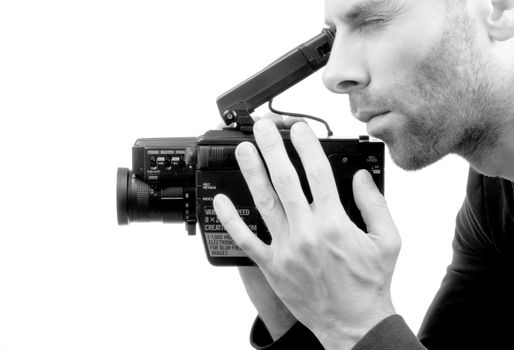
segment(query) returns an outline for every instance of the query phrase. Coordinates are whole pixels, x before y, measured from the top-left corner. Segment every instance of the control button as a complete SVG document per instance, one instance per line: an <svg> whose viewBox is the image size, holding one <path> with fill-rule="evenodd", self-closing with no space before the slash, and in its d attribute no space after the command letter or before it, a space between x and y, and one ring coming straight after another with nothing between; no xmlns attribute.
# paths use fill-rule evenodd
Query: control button
<svg viewBox="0 0 514 350"><path fill-rule="evenodd" d="M171 155L170 157L169 155L165 157L164 164L165 168L169 170L170 169L171 169L172 164L172 160Z"/></svg>
<svg viewBox="0 0 514 350"><path fill-rule="evenodd" d="M157 168L157 161L155 156L151 156L150 159L150 167L152 170L156 170Z"/></svg>
<svg viewBox="0 0 514 350"><path fill-rule="evenodd" d="M336 153L332 153L334 154L330 154L328 158L331 163L336 164L336 166L340 164L347 165L357 166L361 163L362 157L360 154L352 154Z"/></svg>

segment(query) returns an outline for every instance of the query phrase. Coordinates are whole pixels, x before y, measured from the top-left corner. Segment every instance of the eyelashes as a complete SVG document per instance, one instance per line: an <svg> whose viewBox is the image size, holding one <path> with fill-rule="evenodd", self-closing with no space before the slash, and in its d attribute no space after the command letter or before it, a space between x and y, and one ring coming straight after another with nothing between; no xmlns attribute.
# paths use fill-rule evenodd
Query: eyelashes
<svg viewBox="0 0 514 350"><path fill-rule="evenodd" d="M371 25L375 25L383 22L386 20L383 18L370 18L365 20L361 23L361 27L363 24L364 26Z"/></svg>
<svg viewBox="0 0 514 350"><path fill-rule="evenodd" d="M386 23L386 18L380 17L371 17L365 19L359 23L358 28L359 31L363 31L370 30L374 28L378 27Z"/></svg>

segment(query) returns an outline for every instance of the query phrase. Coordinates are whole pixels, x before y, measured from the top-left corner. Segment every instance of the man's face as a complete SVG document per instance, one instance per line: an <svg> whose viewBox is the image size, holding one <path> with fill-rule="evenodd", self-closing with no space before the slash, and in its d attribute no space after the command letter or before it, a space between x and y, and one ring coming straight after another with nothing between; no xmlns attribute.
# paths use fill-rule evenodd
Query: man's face
<svg viewBox="0 0 514 350"><path fill-rule="evenodd" d="M495 118L485 114L498 104L489 81L491 66L485 56L485 51L477 38L477 31L461 0L325 0L326 23L337 25L337 33L330 59L324 74L324 82L329 89L337 93L349 94L352 113L360 120L367 123L368 134L383 140L388 145L393 161L403 168L414 170L430 164L450 153L457 153L478 164L493 146L499 132L499 123Z"/></svg>

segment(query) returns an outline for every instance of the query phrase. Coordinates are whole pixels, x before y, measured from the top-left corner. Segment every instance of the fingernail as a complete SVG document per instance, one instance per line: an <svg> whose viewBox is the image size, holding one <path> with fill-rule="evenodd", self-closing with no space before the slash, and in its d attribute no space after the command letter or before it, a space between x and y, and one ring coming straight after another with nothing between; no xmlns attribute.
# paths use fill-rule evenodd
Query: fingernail
<svg viewBox="0 0 514 350"><path fill-rule="evenodd" d="M307 124L304 122L298 121L300 122L295 122L292 127L294 132L298 134L305 134L309 132L309 128Z"/></svg>
<svg viewBox="0 0 514 350"><path fill-rule="evenodd" d="M366 170L362 170L360 176L361 183L366 184L373 184L373 180L371 174Z"/></svg>
<svg viewBox="0 0 514 350"><path fill-rule="evenodd" d="M270 126L270 124L271 122L264 119L261 119L254 124L254 130L260 132L267 130Z"/></svg>
<svg viewBox="0 0 514 350"><path fill-rule="evenodd" d="M254 146L248 143L240 143L236 150L238 155L244 157L248 157L254 154L255 152Z"/></svg>
<svg viewBox="0 0 514 350"><path fill-rule="evenodd" d="M222 205L226 202L225 196L221 194L219 194L214 197L213 202L214 207Z"/></svg>

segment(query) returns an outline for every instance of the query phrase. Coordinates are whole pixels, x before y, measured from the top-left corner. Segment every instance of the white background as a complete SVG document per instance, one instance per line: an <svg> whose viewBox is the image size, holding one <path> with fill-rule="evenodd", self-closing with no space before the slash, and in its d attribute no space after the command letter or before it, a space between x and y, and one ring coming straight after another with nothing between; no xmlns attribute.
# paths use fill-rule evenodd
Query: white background
<svg viewBox="0 0 514 350"><path fill-rule="evenodd" d="M157 223L117 227L115 205L115 177L117 167L131 167L131 146L138 137L197 136L216 126L220 120L215 103L216 97L321 30L324 18L323 1L274 0L166 1L53 1L0 1L0 187L0 349L249 349L248 335L256 313L246 295L235 268L214 268L207 263L200 236L188 237L182 224L168 225ZM449 157L430 168L411 174L399 169L388 159L386 167L386 196L404 241L394 280L393 295L396 308L416 331L450 260L454 218L464 196L467 164L457 157ZM338 136L354 136L365 133L365 128L350 116L347 98L326 92L319 72L276 99L276 107L326 117ZM321 137L324 128L311 123Z"/></svg>

